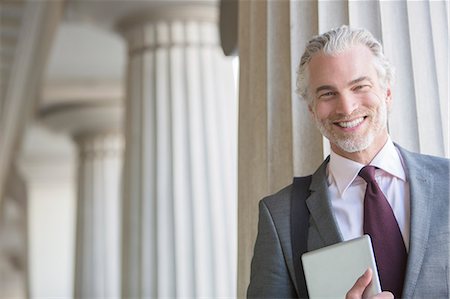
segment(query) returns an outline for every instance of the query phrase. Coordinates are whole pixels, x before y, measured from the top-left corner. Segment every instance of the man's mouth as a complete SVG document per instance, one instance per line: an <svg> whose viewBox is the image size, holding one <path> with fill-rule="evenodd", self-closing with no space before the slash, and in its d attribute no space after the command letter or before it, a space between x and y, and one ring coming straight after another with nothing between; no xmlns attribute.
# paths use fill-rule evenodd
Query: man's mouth
<svg viewBox="0 0 450 299"><path fill-rule="evenodd" d="M343 128L353 128L357 126L363 122L365 118L366 117L362 117L355 119L351 121L345 121L335 122L335 124Z"/></svg>

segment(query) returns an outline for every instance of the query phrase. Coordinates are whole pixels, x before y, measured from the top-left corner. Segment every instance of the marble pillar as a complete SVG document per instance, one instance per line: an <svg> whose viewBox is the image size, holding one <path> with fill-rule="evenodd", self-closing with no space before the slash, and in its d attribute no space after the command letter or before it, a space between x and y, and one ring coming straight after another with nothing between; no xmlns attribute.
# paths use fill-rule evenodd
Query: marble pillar
<svg viewBox="0 0 450 299"><path fill-rule="evenodd" d="M74 298L120 298L120 238L121 216L120 212L121 176L123 153L123 138L121 132L122 106L105 103L76 103L48 109L43 116L45 123L51 127L70 134L75 141L78 151L78 186L77 199L75 273Z"/></svg>
<svg viewBox="0 0 450 299"><path fill-rule="evenodd" d="M85 135L77 136L76 139L79 151L78 192L77 221L75 290L75 298L120 298L120 292L120 177L122 154L122 140L120 135L116 133L102 133L104 134Z"/></svg>
<svg viewBox="0 0 450 299"><path fill-rule="evenodd" d="M158 7L145 14L126 20L119 26L128 43L129 52L126 118L126 148L124 173L122 297L140 298L207 297L211 298L235 296L236 271L236 99L231 60L223 55L218 38L216 6L201 5L193 6L168 5Z"/></svg>

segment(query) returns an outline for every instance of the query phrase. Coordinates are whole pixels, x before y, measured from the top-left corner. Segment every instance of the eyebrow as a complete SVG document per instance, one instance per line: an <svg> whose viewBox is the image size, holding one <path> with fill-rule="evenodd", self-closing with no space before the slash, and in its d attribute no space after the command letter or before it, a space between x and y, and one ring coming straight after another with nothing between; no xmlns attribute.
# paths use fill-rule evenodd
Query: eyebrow
<svg viewBox="0 0 450 299"><path fill-rule="evenodd" d="M351 81L350 82L348 85L352 85L366 80L370 82L371 84L372 82L372 81L369 77L365 76L362 76L358 78Z"/></svg>
<svg viewBox="0 0 450 299"><path fill-rule="evenodd" d="M318 86L320 87L316 88L316 94L323 90L331 90L336 89L333 86L329 85L321 85L323 86Z"/></svg>
<svg viewBox="0 0 450 299"><path fill-rule="evenodd" d="M350 81L348 85L353 85L366 80L372 83L372 80L367 76L362 76L360 77L355 79L351 81ZM335 88L334 86L330 85L322 85L315 89L316 94L320 92L320 91L327 90L334 90Z"/></svg>

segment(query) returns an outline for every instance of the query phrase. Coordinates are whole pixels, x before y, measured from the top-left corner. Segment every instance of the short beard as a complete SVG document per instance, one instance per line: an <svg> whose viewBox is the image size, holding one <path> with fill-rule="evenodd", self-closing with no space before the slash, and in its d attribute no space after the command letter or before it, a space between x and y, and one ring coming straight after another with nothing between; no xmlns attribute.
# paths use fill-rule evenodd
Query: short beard
<svg viewBox="0 0 450 299"><path fill-rule="evenodd" d="M362 151L366 149L371 145L375 138L375 134L370 132L365 136L358 138L342 138L334 136L329 132L322 126L318 128L324 136L331 142L335 144L344 151L350 153L358 152Z"/></svg>
<svg viewBox="0 0 450 299"><path fill-rule="evenodd" d="M387 117L388 113L387 109L387 105L385 101L381 101L381 103L377 111L372 112L372 116L376 115L376 119L372 117L372 119L375 121L371 124L373 127L367 134L363 136L351 136L347 137L339 136L329 129L327 127L323 122L316 117L313 117L317 127L323 136L325 136L330 142L334 144L340 148L344 151L349 153L353 153L362 151L366 149L372 144L376 137L382 130L386 128L387 124ZM328 127L333 126L330 121Z"/></svg>

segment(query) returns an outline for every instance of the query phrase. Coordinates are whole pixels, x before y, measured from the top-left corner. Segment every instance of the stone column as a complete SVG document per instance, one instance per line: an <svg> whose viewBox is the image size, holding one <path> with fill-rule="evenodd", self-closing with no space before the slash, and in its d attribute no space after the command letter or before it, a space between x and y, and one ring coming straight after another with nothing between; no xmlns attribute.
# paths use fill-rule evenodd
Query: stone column
<svg viewBox="0 0 450 299"><path fill-rule="evenodd" d="M29 297L29 286L28 273L29 269L28 260L28 201L28 196L25 182L16 168L16 165L12 165L8 177L3 200L0 203L0 298L24 298Z"/></svg>
<svg viewBox="0 0 450 299"><path fill-rule="evenodd" d="M122 154L122 143L121 136L116 133L105 133L101 134L76 136L76 140L79 150L79 157L77 223L77 228L75 294L75 298L120 298L120 234L120 203L119 199L120 189L120 177Z"/></svg>
<svg viewBox="0 0 450 299"><path fill-rule="evenodd" d="M250 278L250 268L257 231L258 217L258 203L262 198L279 190L292 182L292 177L310 174L320 165L324 156L323 138L311 121L306 102L299 99L295 92L296 70L305 42L315 30L311 24L315 18L316 3L312 1L239 1L239 53L240 65L239 114L239 189L238 193L239 203L239 231L238 298L245 297Z"/></svg>
<svg viewBox="0 0 450 299"><path fill-rule="evenodd" d="M45 122L53 128L58 128L71 134L76 142L78 149L78 181L77 204L76 237L75 278L74 293L75 298L120 298L120 202L121 184L120 175L122 168L123 139L120 132L121 124L121 107L117 105L103 104L78 104L50 109L44 115Z"/></svg>
<svg viewBox="0 0 450 299"><path fill-rule="evenodd" d="M126 298L194 297L235 297L236 238L236 99L233 80L231 60L224 57L219 45L216 8L210 5L194 6L167 5L155 8L143 18L138 16L122 23L120 27L128 42L129 53L126 135L126 149L124 173L123 232L123 255L122 296Z"/></svg>

